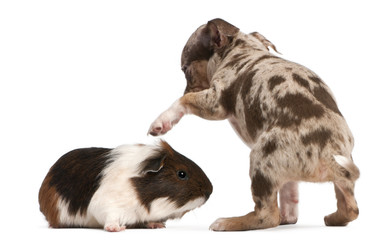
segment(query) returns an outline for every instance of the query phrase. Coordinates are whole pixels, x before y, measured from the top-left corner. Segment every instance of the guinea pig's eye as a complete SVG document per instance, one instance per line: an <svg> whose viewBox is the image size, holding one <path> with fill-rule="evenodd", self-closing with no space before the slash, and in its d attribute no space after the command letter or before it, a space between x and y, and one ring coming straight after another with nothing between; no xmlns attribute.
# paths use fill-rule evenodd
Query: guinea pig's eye
<svg viewBox="0 0 387 240"><path fill-rule="evenodd" d="M181 170L177 172L177 177L178 175L179 179L183 180L187 180L188 178L187 173L184 171Z"/></svg>

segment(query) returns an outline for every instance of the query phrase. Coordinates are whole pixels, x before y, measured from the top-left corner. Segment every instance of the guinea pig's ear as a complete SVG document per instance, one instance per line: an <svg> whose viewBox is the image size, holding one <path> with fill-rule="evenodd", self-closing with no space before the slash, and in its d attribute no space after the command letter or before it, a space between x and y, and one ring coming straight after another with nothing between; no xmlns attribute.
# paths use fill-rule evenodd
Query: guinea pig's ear
<svg viewBox="0 0 387 240"><path fill-rule="evenodd" d="M141 174L145 174L151 172L157 172L161 170L164 165L167 155L164 154L162 155L153 156L143 161L140 166L140 172Z"/></svg>
<svg viewBox="0 0 387 240"><path fill-rule="evenodd" d="M236 27L220 18L219 18L211 20L207 24L208 28L210 29L211 41L214 45L214 46L218 48L222 48L224 46L228 43L228 38L226 37L232 37L236 35L239 31L239 28Z"/></svg>

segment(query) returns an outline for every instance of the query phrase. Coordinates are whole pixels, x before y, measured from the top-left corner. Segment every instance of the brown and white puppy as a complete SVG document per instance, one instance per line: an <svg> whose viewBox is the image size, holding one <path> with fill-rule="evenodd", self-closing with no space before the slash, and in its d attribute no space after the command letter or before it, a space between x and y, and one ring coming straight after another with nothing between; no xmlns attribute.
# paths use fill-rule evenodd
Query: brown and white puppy
<svg viewBox="0 0 387 240"><path fill-rule="evenodd" d="M156 146L139 144L135 145L123 145L113 149L103 148L86 148L73 150L62 156L51 168L43 182L39 192L40 211L45 215L51 227L58 228L78 227L93 228L101 227L110 232L122 231L126 228L163 228L166 220L181 217L187 212L204 204L212 193L212 187L211 183L201 168L189 159L174 150L166 142L162 141Z"/></svg>
<svg viewBox="0 0 387 240"><path fill-rule="evenodd" d="M255 210L245 216L219 219L212 224L210 229L218 231L260 229L274 227L280 224L293 224L297 222L298 214L298 181L321 182L332 181L335 187L338 211L325 217L325 224L329 226L342 226L357 218L359 212L354 195L354 182L359 176L359 170L354 164L351 156L354 140L349 128L341 113L329 88L314 72L303 66L283 59L269 53L269 47L275 48L273 44L258 33L244 34L237 28L221 19L214 19L196 30L189 39L183 51L181 65L187 80L185 95L178 100L152 123L149 133L156 136L164 134L186 114L193 114L206 119L217 120L228 119L238 135L251 149L250 164L251 189L255 203ZM280 210L277 203L277 192L280 196Z"/></svg>

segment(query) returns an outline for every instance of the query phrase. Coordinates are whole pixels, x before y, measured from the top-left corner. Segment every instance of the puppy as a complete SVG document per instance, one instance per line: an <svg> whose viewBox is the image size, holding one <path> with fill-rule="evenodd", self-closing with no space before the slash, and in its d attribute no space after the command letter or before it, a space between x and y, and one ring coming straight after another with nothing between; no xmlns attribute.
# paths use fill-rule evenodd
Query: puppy
<svg viewBox="0 0 387 240"><path fill-rule="evenodd" d="M359 213L354 194L354 185L359 176L359 171L353 162L351 154L355 141L348 126L338 107L330 89L315 73L303 66L283 59L271 54L268 47L275 49L274 45L259 33L244 34L236 27L221 19L215 19L199 27L189 39L182 52L181 65L187 81L187 85L184 96L179 99L153 122L149 130L150 134L155 136L165 134L186 114L194 114L205 119L216 120L227 119L241 139L251 148L250 167L251 189L256 208L245 216L219 219L212 224L210 228L216 231L228 231L270 228L283 224L293 224L297 222L298 214L298 181L319 182L333 181L337 200L337 211L324 218L326 226L343 226L357 218ZM277 203L277 192L280 196L280 210Z"/></svg>

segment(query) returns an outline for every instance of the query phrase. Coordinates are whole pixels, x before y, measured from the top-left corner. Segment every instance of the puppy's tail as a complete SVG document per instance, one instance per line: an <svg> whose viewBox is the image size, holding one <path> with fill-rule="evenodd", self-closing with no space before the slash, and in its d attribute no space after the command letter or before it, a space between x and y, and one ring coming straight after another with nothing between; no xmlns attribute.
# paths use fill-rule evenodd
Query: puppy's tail
<svg viewBox="0 0 387 240"><path fill-rule="evenodd" d="M354 163L351 156L351 159L341 155L333 155L334 159L341 167L342 168L340 172L348 179L352 181L356 181L359 177L360 176L360 172L358 168Z"/></svg>

